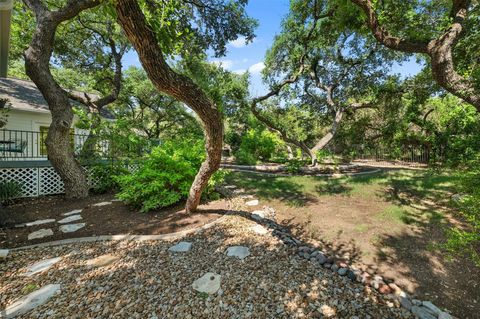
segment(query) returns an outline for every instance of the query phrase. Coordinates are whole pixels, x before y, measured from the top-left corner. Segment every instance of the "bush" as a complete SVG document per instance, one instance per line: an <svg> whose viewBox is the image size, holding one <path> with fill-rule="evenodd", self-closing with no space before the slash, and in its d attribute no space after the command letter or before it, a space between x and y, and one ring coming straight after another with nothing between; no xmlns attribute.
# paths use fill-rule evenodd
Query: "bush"
<svg viewBox="0 0 480 319"><path fill-rule="evenodd" d="M147 212L151 210L166 207L176 203L188 197L190 187L205 156L203 144L201 141L184 141L180 142L166 142L162 145L153 149L151 153L134 174L121 176L116 178L121 190L117 197L136 207L140 208L142 212ZM216 173L210 180L204 194L207 195L211 194L216 183L220 182L223 177L223 173Z"/></svg>
<svg viewBox="0 0 480 319"><path fill-rule="evenodd" d="M109 191L117 191L120 187L118 180L119 176L130 174L128 170L123 163L115 162L111 162L109 163L99 163L93 166L91 171L91 175L93 179L97 181L96 185L93 188L93 192L98 193L105 193Z"/></svg>
<svg viewBox="0 0 480 319"><path fill-rule="evenodd" d="M19 197L21 194L22 189L22 185L16 182L12 181L3 181L1 182L0 183L0 204L2 204L7 205L12 203L13 199Z"/></svg>
<svg viewBox="0 0 480 319"><path fill-rule="evenodd" d="M235 155L238 163L252 165L257 163L257 161L267 161L273 158L275 154L284 144L282 140L274 133L267 130L263 130L256 128L258 129L249 129L243 136L238 150Z"/></svg>

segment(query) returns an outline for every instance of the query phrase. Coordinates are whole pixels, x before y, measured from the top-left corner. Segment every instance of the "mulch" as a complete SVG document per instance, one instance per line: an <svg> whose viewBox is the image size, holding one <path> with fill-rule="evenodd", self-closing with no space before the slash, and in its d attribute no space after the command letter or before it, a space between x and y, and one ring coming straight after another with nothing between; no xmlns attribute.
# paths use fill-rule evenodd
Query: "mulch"
<svg viewBox="0 0 480 319"><path fill-rule="evenodd" d="M228 208L225 199L201 204L198 212L190 214L185 213L184 202L164 209L143 213L134 208L127 205L122 202L114 201L110 205L102 206L92 206L96 203L114 200L114 194L106 194L102 195L93 195L83 199L67 199L62 195L37 198L21 199L14 204L4 208L0 218L9 223L0 230L0 248L11 248L51 241L72 238L106 235L126 234L153 235L165 234L198 227L209 223L222 216ZM15 225L43 219L54 219L59 220L66 217L61 215L76 209L82 209L81 215L83 219L71 223L86 223L85 227L72 233L61 233L58 222L26 227L15 227ZM28 240L28 234L43 228L52 228L54 235L40 239Z"/></svg>

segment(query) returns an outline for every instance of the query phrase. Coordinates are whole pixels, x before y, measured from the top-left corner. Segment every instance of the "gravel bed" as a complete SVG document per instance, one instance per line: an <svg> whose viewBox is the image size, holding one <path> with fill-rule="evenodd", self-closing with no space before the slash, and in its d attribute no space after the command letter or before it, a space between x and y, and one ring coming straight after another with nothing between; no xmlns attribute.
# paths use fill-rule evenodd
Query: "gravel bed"
<svg viewBox="0 0 480 319"><path fill-rule="evenodd" d="M112 242L90 243L40 248L12 252L5 262L0 263L0 302L3 308L33 290L49 284L61 284L61 293L51 298L44 304L17 318L228 318L412 318L411 313L389 301L375 290L338 275L295 254L291 247L270 234L260 235L251 231L254 222L239 216L228 216L224 221L211 228L175 241L127 242ZM192 283L209 271L221 275L221 287L219 291L210 295L192 290ZM23 276L28 266L45 258L63 257L61 261L48 270L30 277ZM243 260L225 255L227 248L236 245L250 248L250 255ZM119 258L104 266L92 266L91 259L110 253ZM167 250L179 241L193 242L190 252L172 253Z"/></svg>

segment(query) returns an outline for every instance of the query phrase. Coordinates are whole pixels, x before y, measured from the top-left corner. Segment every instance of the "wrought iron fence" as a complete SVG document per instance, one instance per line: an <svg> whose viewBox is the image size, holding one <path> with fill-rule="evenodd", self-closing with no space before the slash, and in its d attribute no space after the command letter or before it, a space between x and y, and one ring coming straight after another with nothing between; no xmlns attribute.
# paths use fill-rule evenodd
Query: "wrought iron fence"
<svg viewBox="0 0 480 319"><path fill-rule="evenodd" d="M47 134L47 131L32 131L12 130L2 129L0 132L0 160L31 160L46 159L48 158L48 154L45 142ZM73 134L72 132L70 144L75 154L80 155L88 143L89 135ZM105 152L108 147L108 143L96 143L95 149L100 152Z"/></svg>
<svg viewBox="0 0 480 319"><path fill-rule="evenodd" d="M399 161L409 163L420 163L427 164L433 162L439 162L443 161L444 155L442 150L435 150L423 145L407 145L400 148L389 148L380 146L375 148L363 148L359 147L355 152L355 159L381 161Z"/></svg>

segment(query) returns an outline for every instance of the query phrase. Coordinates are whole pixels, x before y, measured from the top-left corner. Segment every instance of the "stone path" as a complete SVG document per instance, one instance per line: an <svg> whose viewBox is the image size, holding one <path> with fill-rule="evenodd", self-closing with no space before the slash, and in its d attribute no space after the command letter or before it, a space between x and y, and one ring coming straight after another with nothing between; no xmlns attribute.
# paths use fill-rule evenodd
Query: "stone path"
<svg viewBox="0 0 480 319"><path fill-rule="evenodd" d="M38 239L53 235L53 231L50 229L40 229L29 234L28 236L28 240Z"/></svg>
<svg viewBox="0 0 480 319"><path fill-rule="evenodd" d="M86 226L86 223L78 223L74 224L60 225L59 230L64 233L69 233L74 232Z"/></svg>
<svg viewBox="0 0 480 319"><path fill-rule="evenodd" d="M0 279L0 295L4 295L0 301L8 305L5 312L8 318L31 312L31 317L65 317L72 313L81 313L87 317L102 317L114 313L120 318L166 317L173 318L220 317L294 318L313 317L366 318L411 318L415 316L421 319L449 319L453 317L429 302L413 299L393 283L387 285L379 275L372 277L343 263L337 263L320 250L304 244L275 222L275 211L267 206L246 215L250 220L237 216L231 216L219 225L196 233L173 245L168 242L147 242L91 243L51 248L56 254L70 257L40 258L52 252L47 248L15 252L15 264L25 260L44 259L29 265L23 277L37 276L44 286L19 299L25 286L13 267L0 268L4 274ZM47 301L60 289L60 285L51 283L52 278L58 278L66 291L55 298L54 306ZM74 231L83 227L85 223L60 225L60 231ZM80 217L80 210L67 213L64 220L73 221ZM181 258L167 258L164 254L169 252L183 254ZM253 199L244 203L248 206L258 206L260 201ZM144 297L131 300L132 291ZM99 269L109 266L108 273ZM251 257L245 258L251 255L251 249L257 252ZM13 260L5 257L7 264ZM186 287L198 294L193 295ZM46 233L52 229L42 229ZM82 300L73 304L72 300Z"/></svg>
<svg viewBox="0 0 480 319"><path fill-rule="evenodd" d="M32 265L27 268L27 273L26 271L25 276L30 277L36 274L44 271L49 269L55 264L59 262L63 258L59 257L54 257L56 258L52 258L41 261Z"/></svg>
<svg viewBox="0 0 480 319"><path fill-rule="evenodd" d="M26 313L35 308L45 303L53 296L58 292L60 292L60 284L49 284L29 294L10 305L5 309L5 318L13 318L21 315Z"/></svg>
<svg viewBox="0 0 480 319"><path fill-rule="evenodd" d="M190 242L180 242L175 245L169 248L168 250L172 252L186 252L190 250L192 246L192 243Z"/></svg>
<svg viewBox="0 0 480 319"><path fill-rule="evenodd" d="M66 217L58 221L58 223L63 224L69 223L75 221L81 220L83 219L81 215L73 215Z"/></svg>

